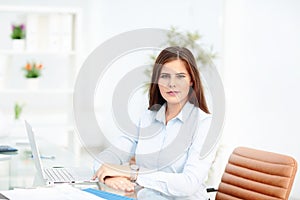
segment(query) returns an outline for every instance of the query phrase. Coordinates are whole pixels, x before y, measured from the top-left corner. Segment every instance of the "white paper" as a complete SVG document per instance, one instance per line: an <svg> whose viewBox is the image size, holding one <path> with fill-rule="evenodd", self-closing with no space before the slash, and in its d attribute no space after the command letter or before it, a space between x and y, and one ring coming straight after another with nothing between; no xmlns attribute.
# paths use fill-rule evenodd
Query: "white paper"
<svg viewBox="0 0 300 200"><path fill-rule="evenodd" d="M60 185L56 185L52 187L43 187L31 189L17 189L5 191L0 191L0 193L1 193L10 199L15 200L25 200L23 199L38 200L42 199L45 200L100 200L104 198L102 198L97 196L66 184L62 184Z"/></svg>

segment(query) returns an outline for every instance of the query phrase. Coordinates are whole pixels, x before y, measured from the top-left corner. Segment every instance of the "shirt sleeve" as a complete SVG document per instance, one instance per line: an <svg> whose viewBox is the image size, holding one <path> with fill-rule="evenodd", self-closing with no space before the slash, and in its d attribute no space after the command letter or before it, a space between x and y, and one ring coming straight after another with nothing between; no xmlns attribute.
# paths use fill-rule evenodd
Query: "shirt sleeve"
<svg viewBox="0 0 300 200"><path fill-rule="evenodd" d="M200 158L201 147L202 147L211 123L211 117L201 120L201 125L199 125L198 133L195 138L189 149L188 153L188 157L186 162L182 173L174 173L164 172L160 171L151 173L146 173L146 169L141 168L137 179L137 183L142 186L156 190L161 192L167 195L174 196L190 196L202 188L207 176L215 155L215 150L214 150L204 158Z"/></svg>
<svg viewBox="0 0 300 200"><path fill-rule="evenodd" d="M136 149L137 140L133 137L131 137L127 135L123 135L118 137L114 144L109 147L101 152L97 157L94 162L94 172L96 172L101 166L104 163L116 164L121 165L129 161L129 159L134 155L135 147Z"/></svg>
<svg viewBox="0 0 300 200"><path fill-rule="evenodd" d="M135 155L135 150L138 142L139 128L141 125L142 118L148 115L149 111L147 109L145 112L139 120L137 120L135 124L137 128L136 129L135 135L130 135L126 134L120 135L110 147L102 151L97 157L94 162L94 166L93 167L95 173L101 166L104 163L116 164L121 165L125 163L129 162L130 158Z"/></svg>

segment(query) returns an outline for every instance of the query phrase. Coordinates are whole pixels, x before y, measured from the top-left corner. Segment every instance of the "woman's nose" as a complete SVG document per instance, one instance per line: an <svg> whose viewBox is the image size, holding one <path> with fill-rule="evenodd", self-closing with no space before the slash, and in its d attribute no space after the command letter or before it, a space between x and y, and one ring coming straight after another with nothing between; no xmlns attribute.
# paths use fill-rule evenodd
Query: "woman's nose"
<svg viewBox="0 0 300 200"><path fill-rule="evenodd" d="M169 87L172 88L176 87L176 83L174 82L176 82L174 77L171 77L169 81Z"/></svg>

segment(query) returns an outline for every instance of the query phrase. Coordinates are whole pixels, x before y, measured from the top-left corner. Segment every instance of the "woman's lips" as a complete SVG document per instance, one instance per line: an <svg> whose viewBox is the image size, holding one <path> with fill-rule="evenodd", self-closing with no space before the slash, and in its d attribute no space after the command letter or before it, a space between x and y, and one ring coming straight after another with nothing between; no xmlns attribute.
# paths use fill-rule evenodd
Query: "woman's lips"
<svg viewBox="0 0 300 200"><path fill-rule="evenodd" d="M178 94L180 92L178 91L170 91L166 93L170 95L170 96L174 96Z"/></svg>

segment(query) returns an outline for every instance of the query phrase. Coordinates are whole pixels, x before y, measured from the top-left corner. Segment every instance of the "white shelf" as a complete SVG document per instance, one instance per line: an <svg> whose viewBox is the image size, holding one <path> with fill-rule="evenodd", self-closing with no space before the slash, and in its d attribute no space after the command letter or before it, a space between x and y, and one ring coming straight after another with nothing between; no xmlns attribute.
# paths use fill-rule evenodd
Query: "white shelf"
<svg viewBox="0 0 300 200"><path fill-rule="evenodd" d="M66 94L71 95L73 94L73 90L71 89L39 89L35 90L23 89L0 89L0 94L5 94L9 95L13 94L30 95L34 94L49 95L59 95Z"/></svg>
<svg viewBox="0 0 300 200"><path fill-rule="evenodd" d="M9 6L0 6L0 11L3 12L12 12L31 13L42 13L46 14L57 13L71 13L75 14L80 12L80 10L76 8L68 8L56 7L34 6L13 6L7 5Z"/></svg>
<svg viewBox="0 0 300 200"><path fill-rule="evenodd" d="M0 25L2 32L0 35L1 44L0 51L0 113L7 119L13 119L15 102L19 102L25 105L23 110L20 116L29 120L35 128L40 129L41 134L48 136L58 142L57 137L62 138L64 133L69 134L74 128L72 100L72 96L74 92L72 86L75 82L76 74L82 60L81 34L82 30L81 25L81 8L75 8L54 7L42 6L18 6L10 5L8 6L0 5ZM42 73L43 79L39 85L30 89L30 85L25 81L22 69L27 62L39 62L43 64L43 69ZM11 25L15 23L22 23L25 25L26 35L24 47L20 50L15 50L17 49L10 37L11 31ZM22 125L16 126L14 132L19 133L25 130Z"/></svg>
<svg viewBox="0 0 300 200"><path fill-rule="evenodd" d="M76 55L76 52L74 51L70 51L66 52L62 51L25 51L27 50L23 51L9 50L0 50L0 54L3 55L9 56L20 55L37 55L58 56L69 56Z"/></svg>
<svg viewBox="0 0 300 200"><path fill-rule="evenodd" d="M46 123L43 121L41 121L33 119L33 121L31 118L30 123L35 126L33 127L36 129L40 129L49 130L53 129L60 130L70 131L74 131L75 129L74 125L71 124L58 122L59 123ZM21 123L14 124L14 125L16 129L20 130L24 129L24 124L22 120ZM27 118L26 120L28 120Z"/></svg>

